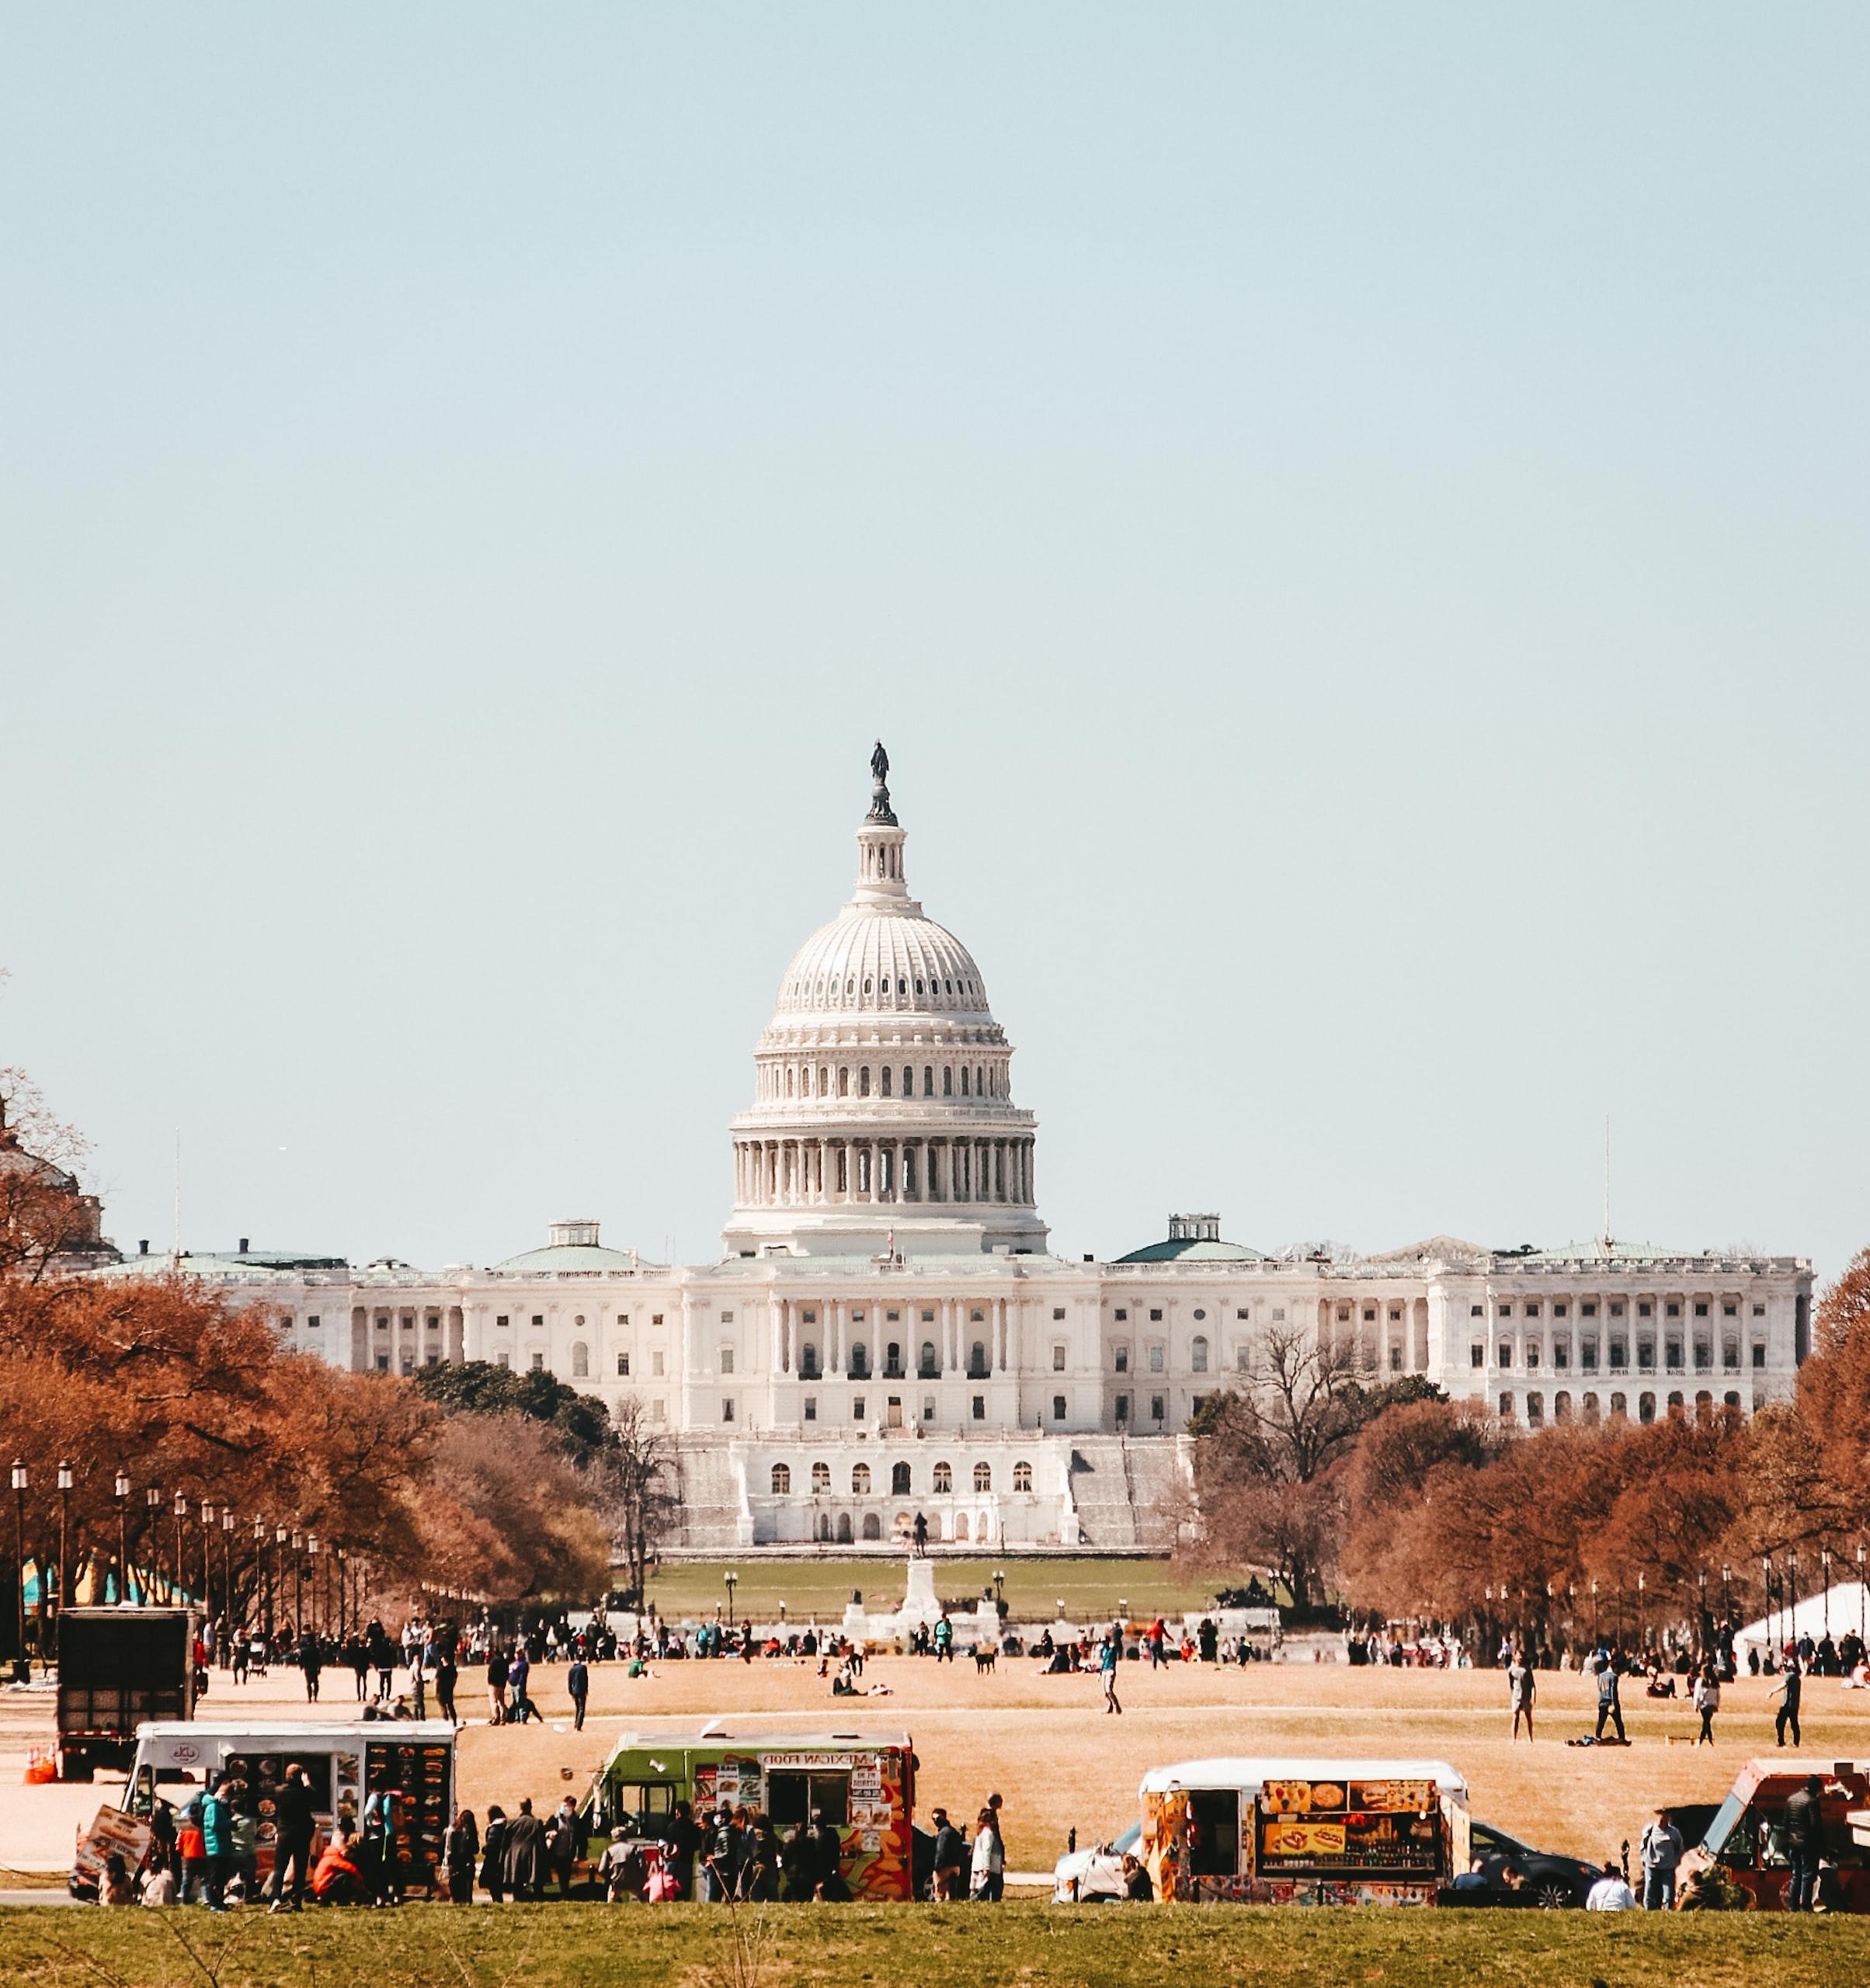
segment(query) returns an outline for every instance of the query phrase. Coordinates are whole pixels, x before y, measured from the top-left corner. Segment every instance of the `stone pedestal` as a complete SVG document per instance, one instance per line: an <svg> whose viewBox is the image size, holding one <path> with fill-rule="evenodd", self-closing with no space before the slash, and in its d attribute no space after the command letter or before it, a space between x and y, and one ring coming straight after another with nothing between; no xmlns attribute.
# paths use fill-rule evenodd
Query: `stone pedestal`
<svg viewBox="0 0 1870 1988"><path fill-rule="evenodd" d="M934 1562L926 1557L912 1558L908 1562L906 1594L899 1614L906 1625L932 1625L939 1618L940 1611L934 1584Z"/></svg>

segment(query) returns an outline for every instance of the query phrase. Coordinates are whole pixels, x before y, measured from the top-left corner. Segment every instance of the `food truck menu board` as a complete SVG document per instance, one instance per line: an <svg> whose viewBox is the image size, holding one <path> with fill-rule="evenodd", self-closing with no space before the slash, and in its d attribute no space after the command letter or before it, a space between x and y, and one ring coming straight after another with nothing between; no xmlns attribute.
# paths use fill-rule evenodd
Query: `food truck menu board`
<svg viewBox="0 0 1870 1988"><path fill-rule="evenodd" d="M1333 1782L1287 1781L1268 1782L1256 1807L1256 1868L1260 1874L1340 1873L1350 1872L1433 1876L1439 1872L1441 1857L1440 1814L1435 1787L1429 1781Z"/></svg>
<svg viewBox="0 0 1870 1988"><path fill-rule="evenodd" d="M420 1873L433 1874L440 1864L443 1837L450 1822L450 1748L445 1744L393 1744L372 1740L366 1743L367 1794L383 1788L398 1791L403 1797L395 1852L399 1861Z"/></svg>

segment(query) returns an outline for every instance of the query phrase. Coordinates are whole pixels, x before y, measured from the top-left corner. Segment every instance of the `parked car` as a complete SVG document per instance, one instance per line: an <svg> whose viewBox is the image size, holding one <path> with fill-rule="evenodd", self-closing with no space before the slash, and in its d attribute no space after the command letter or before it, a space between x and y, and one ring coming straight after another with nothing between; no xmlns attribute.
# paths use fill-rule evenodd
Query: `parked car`
<svg viewBox="0 0 1870 1988"><path fill-rule="evenodd" d="M1120 1901L1125 1896L1121 1865L1124 1855L1134 1852L1140 1839L1142 1824L1138 1820L1111 1841L1069 1852L1058 1859L1055 1868L1055 1903Z"/></svg>
<svg viewBox="0 0 1870 1988"><path fill-rule="evenodd" d="M1456 1889L1443 1894L1444 1903L1458 1905L1555 1908L1582 1907L1592 1884L1601 1873L1601 1868L1571 1856L1539 1851L1492 1826L1475 1819L1471 1825L1472 1854L1480 1865L1481 1887ZM1514 1872L1524 1884L1508 1884L1507 1872Z"/></svg>

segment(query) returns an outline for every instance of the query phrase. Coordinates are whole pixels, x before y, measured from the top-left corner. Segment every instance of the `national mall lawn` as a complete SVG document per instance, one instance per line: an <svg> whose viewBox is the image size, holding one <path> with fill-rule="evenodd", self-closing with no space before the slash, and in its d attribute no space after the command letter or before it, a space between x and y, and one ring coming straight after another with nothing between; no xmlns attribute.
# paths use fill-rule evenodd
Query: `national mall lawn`
<svg viewBox="0 0 1870 1988"><path fill-rule="evenodd" d="M467 1910L422 1904L395 1912L348 1911L210 1919L203 1912L23 1910L0 1912L0 1979L42 1988L575 1988L695 1984L697 1988L994 1987L1009 1982L1117 1988L1223 1988L1243 1982L1290 1988L1458 1988L1472 1982L1496 1988L1827 1988L1870 1976L1870 1921L1785 1915L1594 1915L1580 1912L1326 1911L1213 1906L1056 1908L1035 1902L1000 1906L771 1906L730 1923L725 1907L557 1905Z"/></svg>

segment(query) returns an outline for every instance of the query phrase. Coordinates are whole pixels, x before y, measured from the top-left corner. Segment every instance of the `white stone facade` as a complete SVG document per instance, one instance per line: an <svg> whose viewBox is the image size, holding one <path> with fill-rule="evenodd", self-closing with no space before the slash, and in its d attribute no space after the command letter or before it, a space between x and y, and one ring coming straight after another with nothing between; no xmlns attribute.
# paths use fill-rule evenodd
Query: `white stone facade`
<svg viewBox="0 0 1870 1988"><path fill-rule="evenodd" d="M680 1440L693 1545L892 1540L920 1512L939 1541L972 1547L1165 1545L1187 1451L1179 1433L1204 1395L1242 1381L1267 1334L1298 1329L1355 1350L1374 1381L1420 1376L1528 1427L1564 1420L1754 1409L1787 1394L1809 1347L1813 1270L1803 1258L1674 1253L1598 1242L1548 1252L1500 1253L1443 1236L1377 1258L1263 1254L1222 1242L1213 1216L1174 1217L1169 1239L1111 1263L1051 1256L1035 1203L1035 1119L1012 1103L1011 1053L971 955L906 895L902 833L879 776L852 902L794 956L756 1055L756 1102L732 1122L735 1196L720 1261L675 1267L601 1246L595 1222L555 1224L549 1245L490 1268L419 1271L253 1256L187 1257L185 1269L269 1302L294 1345L348 1369L405 1373L439 1360L541 1368L614 1403L632 1399ZM169 1259L142 1256L99 1274L167 1270Z"/></svg>

